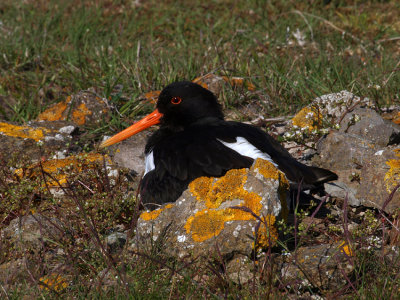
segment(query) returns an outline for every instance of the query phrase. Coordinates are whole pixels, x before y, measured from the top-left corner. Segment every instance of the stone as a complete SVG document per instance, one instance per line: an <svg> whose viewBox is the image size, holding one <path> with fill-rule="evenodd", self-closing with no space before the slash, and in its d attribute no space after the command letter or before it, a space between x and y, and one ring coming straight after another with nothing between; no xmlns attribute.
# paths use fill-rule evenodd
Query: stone
<svg viewBox="0 0 400 300"><path fill-rule="evenodd" d="M297 288L316 288L329 290L339 288L344 286L348 283L344 275L348 276L353 271L354 267L350 262L350 257L353 253L350 247L344 242L339 243L323 244L314 246L300 247L294 252L287 255L281 269L281 277L287 282L296 282Z"/></svg>
<svg viewBox="0 0 400 300"><path fill-rule="evenodd" d="M357 108L344 116L339 132L346 133L353 135L368 141L376 146L380 146L383 147L388 145L400 143L400 126L390 121L383 119L378 113L373 110L365 108Z"/></svg>
<svg viewBox="0 0 400 300"><path fill-rule="evenodd" d="M287 214L286 193L289 188L289 184L284 174L278 170L270 163L258 158L250 169L236 169L228 171L226 175L220 178L201 177L190 183L189 187L176 202L165 204L158 209L150 212L143 212L138 219L135 245L140 249L152 247L158 245L171 256L182 257L189 254L207 256L218 253L224 257L232 257L234 253L249 255L264 248L274 245L278 237L275 223L280 218L285 218Z"/></svg>
<svg viewBox="0 0 400 300"><path fill-rule="evenodd" d="M127 239L127 234L123 232L114 232L107 236L105 240L112 254L113 253L117 251L117 250L122 248L125 244Z"/></svg>
<svg viewBox="0 0 400 300"><path fill-rule="evenodd" d="M81 91L76 94L68 96L65 100L57 103L48 108L39 115L37 119L39 121L63 121L68 120L79 126L84 125L95 125L102 121L109 120L111 114L109 105L107 99L98 96L94 89L87 90Z"/></svg>
<svg viewBox="0 0 400 300"><path fill-rule="evenodd" d="M234 283L243 285L249 282L254 276L254 262L247 256L238 254L226 264L225 272L229 279L233 281Z"/></svg>
<svg viewBox="0 0 400 300"><path fill-rule="evenodd" d="M306 106L295 115L292 120L292 125L302 129L306 129L310 131L317 129L330 128L339 122L343 115L344 115L355 107L374 107L373 102L367 98L357 96L345 90L341 91L342 92L323 95L318 97L313 100L310 105Z"/></svg>
<svg viewBox="0 0 400 300"><path fill-rule="evenodd" d="M151 131L142 131L132 137L121 142L115 145L108 147L105 151L109 152L114 163L123 168L127 168L134 171L139 174L143 174L145 170L145 158L144 151L147 140L151 134ZM105 137L106 140L109 137Z"/></svg>
<svg viewBox="0 0 400 300"><path fill-rule="evenodd" d="M348 203L353 206L362 205L382 209L383 205L393 190L400 182L400 147L395 145L384 147L374 143L369 139L365 139L353 133L336 132L332 132L317 146L321 156L313 158L314 163L322 167L327 168L336 173L339 178L335 183L325 184L326 191L336 197L343 198L348 194ZM400 207L400 193L396 192L389 204L385 207L385 211L391 213Z"/></svg>
<svg viewBox="0 0 400 300"><path fill-rule="evenodd" d="M59 232L57 226L61 227L61 223L58 219L54 218L45 217L39 214L34 214L32 215L26 215L19 218L13 219L8 226L1 231L1 236L5 239L11 241L12 244L16 245L25 249L33 249L37 250L42 248L47 239L54 240L54 236L58 236Z"/></svg>
<svg viewBox="0 0 400 300"><path fill-rule="evenodd" d="M5 159L11 159L13 155L24 156L28 157L30 160L35 159L39 160L42 157L48 155L53 152L61 150L66 148L66 144L71 141L72 137L71 135L76 127L71 122L60 121L62 122L30 122L25 125L19 125L8 122L0 122L0 154Z"/></svg>

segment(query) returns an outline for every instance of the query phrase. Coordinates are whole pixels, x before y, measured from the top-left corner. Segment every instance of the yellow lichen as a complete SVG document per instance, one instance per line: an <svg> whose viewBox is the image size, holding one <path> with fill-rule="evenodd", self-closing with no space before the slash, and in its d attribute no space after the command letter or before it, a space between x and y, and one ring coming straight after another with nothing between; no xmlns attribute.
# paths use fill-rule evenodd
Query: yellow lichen
<svg viewBox="0 0 400 300"><path fill-rule="evenodd" d="M262 207L261 201L261 197L255 193L247 191L244 187L247 180L247 173L246 169L234 169L227 172L225 176L217 179L205 177L198 178L189 184L189 189L198 201L204 202L206 208L192 216L186 222L185 227L187 234L191 233L193 240L199 242L204 241L217 235L223 230L225 222L234 220L239 221L255 220L255 216L248 211L248 209L256 215L260 215ZM284 175L273 166L270 162L258 159L254 168L258 168L259 172L267 178L279 180L281 189L286 191L289 185ZM242 203L236 206L245 208L244 209L230 208L220 208L221 204L227 201L231 201L236 199L241 199ZM273 226L276 217L272 216L267 218L272 227L268 231L275 234L276 230Z"/></svg>
<svg viewBox="0 0 400 300"><path fill-rule="evenodd" d="M258 230L257 235L257 243L252 246L256 249L260 249L264 248L264 249L275 244L278 238L278 234L277 230L274 225L276 220L275 216L271 215L267 215L261 224Z"/></svg>
<svg viewBox="0 0 400 300"><path fill-rule="evenodd" d="M391 168L386 173L384 179L386 186L387 192L391 193L394 188L400 183L400 159L391 159L386 162L386 164ZM400 147L399 149L395 149L394 152L395 152L397 157L400 157Z"/></svg>
<svg viewBox="0 0 400 300"><path fill-rule="evenodd" d="M194 216L189 217L185 225L186 232L192 234L192 239L196 242L202 242L216 236L223 230L225 222L230 220L234 217L226 210L208 210L206 209L196 213Z"/></svg>
<svg viewBox="0 0 400 300"><path fill-rule="evenodd" d="M230 78L226 76L222 76L223 80L231 85L235 87L241 87L246 86L249 91L253 91L256 89L255 85L248 81L247 81L242 77L232 77Z"/></svg>
<svg viewBox="0 0 400 300"><path fill-rule="evenodd" d="M72 111L72 121L79 125L84 125L86 120L86 116L91 115L92 113L87 107L85 104L86 103L81 103L77 108Z"/></svg>
<svg viewBox="0 0 400 300"><path fill-rule="evenodd" d="M39 141L43 139L46 134L51 132L52 131L48 129L43 127L35 127L37 128L26 126L22 126L14 125L7 123L0 122L0 134L3 134L8 136L24 138L32 139L36 141Z"/></svg>
<svg viewBox="0 0 400 300"><path fill-rule="evenodd" d="M292 118L292 122L293 126L296 126L302 128L307 128L311 131L320 128L322 125L322 116L317 106L310 106L312 107L307 106L302 109Z"/></svg>
<svg viewBox="0 0 400 300"><path fill-rule="evenodd" d="M151 91L144 94L145 99L151 103L154 104L157 102L159 94L162 92L158 90L155 91Z"/></svg>
<svg viewBox="0 0 400 300"><path fill-rule="evenodd" d="M57 159L49 160L41 162L41 166L44 172L49 174L56 180L49 180L47 183L48 185L53 186L64 185L67 181L67 175L72 171L65 168L72 168L73 171L78 172L82 172L82 163L91 164L98 162L102 162L103 158L102 154L94 153L89 153L87 154L81 154L76 156L72 156L64 159ZM15 175L22 177L27 174L34 177L40 176L42 172L39 163L29 166L27 170L19 169L15 170ZM110 159L105 155L106 160L111 163Z"/></svg>
<svg viewBox="0 0 400 300"><path fill-rule="evenodd" d="M51 274L40 278L39 280L43 285L38 286L42 289L48 290L50 289L59 292L63 290L68 287L68 281L62 276L58 274Z"/></svg>
<svg viewBox="0 0 400 300"><path fill-rule="evenodd" d="M143 212L140 216L140 218L144 220L144 221L148 221L156 219L161 213L163 211L172 207L173 207L173 204L168 204L163 208L158 209L148 212Z"/></svg>
<svg viewBox="0 0 400 300"><path fill-rule="evenodd" d="M353 251L346 241L344 241L338 246L340 247L338 247L341 252L346 254L348 256L352 256L354 255Z"/></svg>
<svg viewBox="0 0 400 300"><path fill-rule="evenodd" d="M40 121L53 121L66 120L63 116L64 111L67 109L68 98L67 101L64 101L56 104L39 114L38 119Z"/></svg>

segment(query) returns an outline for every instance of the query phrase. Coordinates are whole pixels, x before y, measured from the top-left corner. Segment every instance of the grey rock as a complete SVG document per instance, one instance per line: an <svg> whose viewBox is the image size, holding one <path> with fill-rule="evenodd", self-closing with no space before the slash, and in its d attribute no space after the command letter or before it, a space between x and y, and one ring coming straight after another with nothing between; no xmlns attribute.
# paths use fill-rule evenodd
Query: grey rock
<svg viewBox="0 0 400 300"><path fill-rule="evenodd" d="M242 255L236 255L235 257L226 264L226 268L225 270L226 274L230 279L231 280L237 284L245 284L249 282L254 276L254 263L248 256Z"/></svg>
<svg viewBox="0 0 400 300"><path fill-rule="evenodd" d="M152 133L148 131L144 131L139 133L128 139L110 147L108 151L109 151L111 155L113 160L118 166L132 170L139 174L144 173L145 167L145 158L144 151L146 143L148 138Z"/></svg>
<svg viewBox="0 0 400 300"><path fill-rule="evenodd" d="M307 289L311 288L336 289L347 285L346 277L353 271L354 267L350 262L349 255L351 250L342 243L334 243L332 244L324 244L315 246L301 247L286 257L286 262L282 264L281 275L285 282L290 282L292 286L297 285L297 288L303 288Z"/></svg>
<svg viewBox="0 0 400 300"><path fill-rule="evenodd" d="M106 237L106 242L111 252L115 252L117 250L122 248L125 244L127 240L127 234L122 232L114 232Z"/></svg>
<svg viewBox="0 0 400 300"><path fill-rule="evenodd" d="M371 109L363 108L357 108L350 113L346 114L341 123L340 132L350 134L366 140L377 146L385 146L400 143L400 126L388 120L383 119L378 113Z"/></svg>
<svg viewBox="0 0 400 300"><path fill-rule="evenodd" d="M336 132L331 132L318 146L320 156L313 159L316 164L334 171L339 176L339 180L335 183L337 186L327 184L326 187L328 192L339 197L343 198L348 194L349 205L362 205L381 209L395 187L400 181L400 158L399 147L395 145L384 147L374 143L369 139L365 139L354 133ZM384 208L388 212L393 212L396 208L400 207L400 192L396 192L389 204Z"/></svg>
<svg viewBox="0 0 400 300"><path fill-rule="evenodd" d="M286 192L288 182L282 173L278 171L269 162L258 160L250 169L232 170L220 178L209 178L203 177L195 180L175 203L166 204L157 210L142 213L137 223L135 244L140 249L159 247L170 255L177 257L182 257L188 254L204 256L214 255L218 253L224 257L231 257L235 253L250 255L255 250L275 241L278 235L274 226L275 218L280 218L282 208L286 209ZM268 221L259 225L259 220L253 216L255 215ZM258 233L257 243L255 243L255 231L257 227ZM232 207L243 206L238 209ZM271 240L266 236L270 234Z"/></svg>
<svg viewBox="0 0 400 300"><path fill-rule="evenodd" d="M340 181L335 181L337 182L333 182L325 183L325 191L332 196L338 198L343 199L347 198L347 203L352 206L357 206L361 205L362 201L358 198L356 197L356 193L357 191L355 189L348 186L344 183Z"/></svg>
<svg viewBox="0 0 400 300"><path fill-rule="evenodd" d="M55 218L47 218L43 216L38 214L33 215L28 215L17 218L11 221L9 225L0 232L2 238L10 240L14 244L20 247L28 249L40 249L48 239L55 240L55 236L59 236L59 232L56 226L62 226L59 220Z"/></svg>

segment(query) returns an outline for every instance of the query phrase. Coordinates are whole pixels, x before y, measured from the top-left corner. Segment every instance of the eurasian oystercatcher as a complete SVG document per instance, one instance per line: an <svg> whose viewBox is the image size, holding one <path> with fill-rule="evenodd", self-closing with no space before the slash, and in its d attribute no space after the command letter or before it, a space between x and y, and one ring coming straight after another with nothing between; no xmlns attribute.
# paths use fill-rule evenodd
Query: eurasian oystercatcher
<svg viewBox="0 0 400 300"><path fill-rule="evenodd" d="M140 195L143 204L155 205L176 201L191 181L201 176L209 176L216 177L223 176L229 169L249 168L256 158L262 158L269 161L286 174L287 178L293 183L301 182L304 187L321 187L323 183L338 179L337 175L329 170L305 165L299 162L294 158L272 137L258 128L247 124L225 120L220 105L212 92L195 83L184 81L173 83L164 88L160 94L155 111L133 125L103 142L100 147L109 146L125 139L155 124L160 124L160 128L151 135L145 147L145 173L140 186Z"/></svg>

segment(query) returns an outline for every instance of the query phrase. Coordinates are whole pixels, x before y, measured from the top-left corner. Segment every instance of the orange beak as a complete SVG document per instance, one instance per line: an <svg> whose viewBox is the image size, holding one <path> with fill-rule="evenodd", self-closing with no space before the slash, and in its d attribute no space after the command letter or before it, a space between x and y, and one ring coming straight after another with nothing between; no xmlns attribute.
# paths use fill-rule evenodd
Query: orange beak
<svg viewBox="0 0 400 300"><path fill-rule="evenodd" d="M114 144L126 139L131 136L153 125L159 124L160 120L163 115L157 109L136 123L115 135L105 141L101 143L100 148L103 148Z"/></svg>

